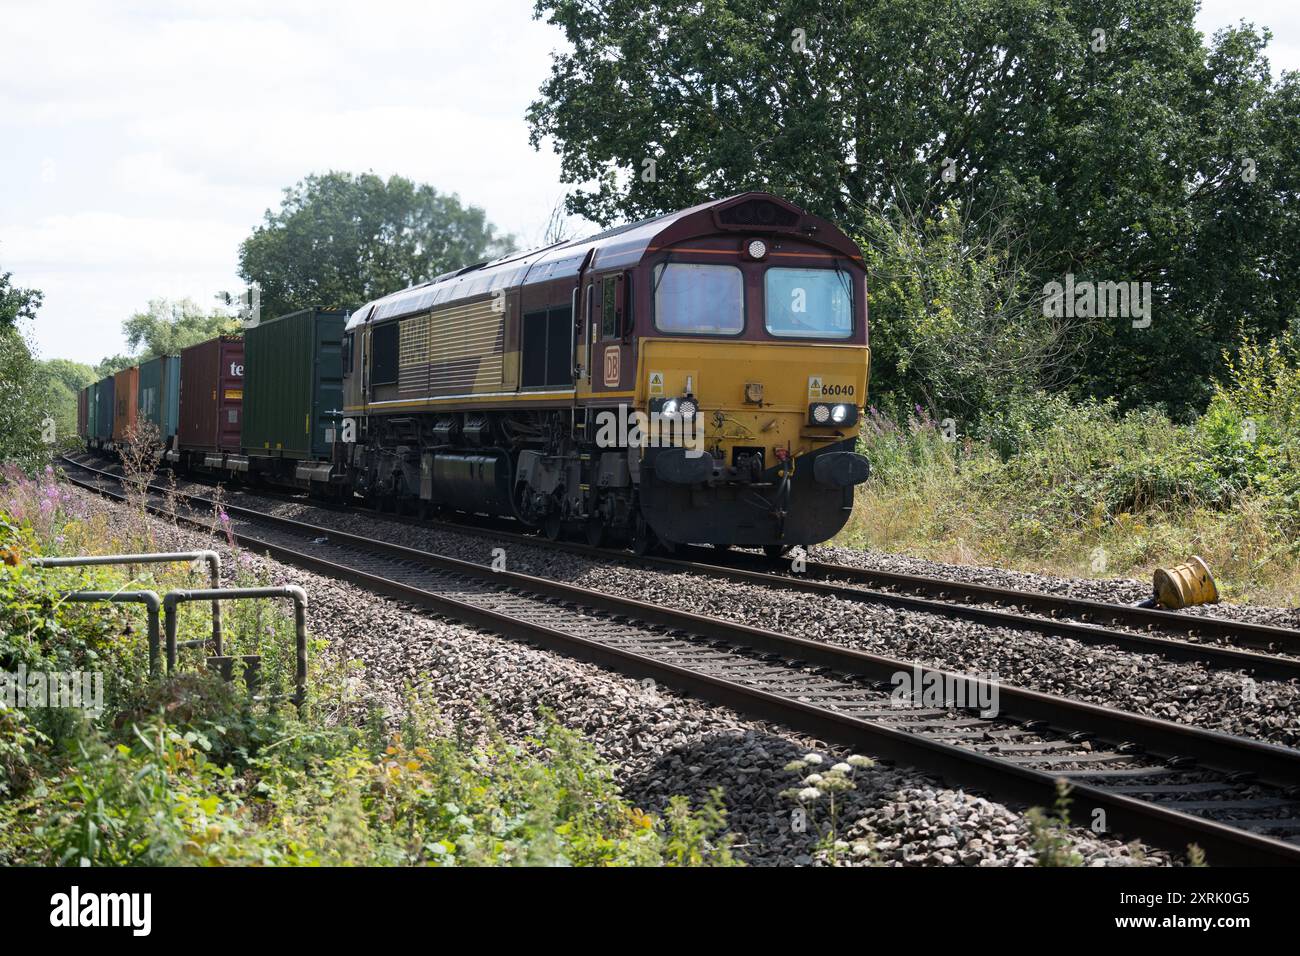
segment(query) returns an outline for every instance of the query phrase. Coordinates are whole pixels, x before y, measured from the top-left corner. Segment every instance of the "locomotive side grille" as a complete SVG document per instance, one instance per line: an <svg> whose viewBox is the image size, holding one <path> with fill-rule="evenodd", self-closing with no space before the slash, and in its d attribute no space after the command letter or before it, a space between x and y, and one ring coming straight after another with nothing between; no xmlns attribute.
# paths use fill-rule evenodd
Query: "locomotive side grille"
<svg viewBox="0 0 1300 956"><path fill-rule="evenodd" d="M402 321L400 325L399 366L398 389L402 396L423 395L428 389L428 369L430 346L430 315L421 315Z"/></svg>
<svg viewBox="0 0 1300 956"><path fill-rule="evenodd" d="M455 305L401 321L399 392L404 398L432 394L455 394L481 389L499 388L503 380L504 311L494 311L492 299Z"/></svg>

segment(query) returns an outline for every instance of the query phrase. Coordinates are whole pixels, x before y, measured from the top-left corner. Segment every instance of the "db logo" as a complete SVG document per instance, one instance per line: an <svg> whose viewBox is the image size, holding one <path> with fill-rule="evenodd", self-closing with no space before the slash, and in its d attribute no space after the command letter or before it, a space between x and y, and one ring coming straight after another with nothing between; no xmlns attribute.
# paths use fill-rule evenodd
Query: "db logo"
<svg viewBox="0 0 1300 956"><path fill-rule="evenodd" d="M603 367L604 373L603 380L606 387L617 387L620 381L621 363L620 350L618 346L610 346L605 349Z"/></svg>

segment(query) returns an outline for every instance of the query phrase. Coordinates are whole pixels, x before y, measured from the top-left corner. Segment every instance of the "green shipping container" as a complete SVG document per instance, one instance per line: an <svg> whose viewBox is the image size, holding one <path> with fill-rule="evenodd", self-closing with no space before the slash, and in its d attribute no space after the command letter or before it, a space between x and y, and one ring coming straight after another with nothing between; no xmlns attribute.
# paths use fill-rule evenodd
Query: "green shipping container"
<svg viewBox="0 0 1300 956"><path fill-rule="evenodd" d="M244 455L304 460L330 460L333 447L327 442L326 429L335 425L343 405L341 344L347 312L312 309L288 314L245 330L242 442Z"/></svg>
<svg viewBox="0 0 1300 956"><path fill-rule="evenodd" d="M141 364L139 374L137 415L157 428L160 439L165 445L176 432L178 418L180 377L180 361L178 356L163 356Z"/></svg>
<svg viewBox="0 0 1300 956"><path fill-rule="evenodd" d="M87 386L87 405L85 438L92 439L97 437L98 400L99 382Z"/></svg>

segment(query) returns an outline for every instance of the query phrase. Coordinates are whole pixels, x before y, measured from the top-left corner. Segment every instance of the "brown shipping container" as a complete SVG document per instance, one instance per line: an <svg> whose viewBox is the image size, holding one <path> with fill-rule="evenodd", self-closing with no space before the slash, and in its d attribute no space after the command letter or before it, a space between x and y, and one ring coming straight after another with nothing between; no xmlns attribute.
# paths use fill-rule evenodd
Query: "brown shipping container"
<svg viewBox="0 0 1300 956"><path fill-rule="evenodd" d="M114 442L119 443L126 441L135 427L138 395L137 396L139 367L132 367L118 372L115 376L115 386L114 390L115 404L113 430L112 434Z"/></svg>
<svg viewBox="0 0 1300 956"><path fill-rule="evenodd" d="M87 410L88 392L88 387L79 390L77 394L78 401L77 408L77 415L76 432L77 436L84 439L88 436Z"/></svg>
<svg viewBox="0 0 1300 956"><path fill-rule="evenodd" d="M177 447L187 450L238 453L240 449L244 367L244 349L242 337L222 336L182 350Z"/></svg>

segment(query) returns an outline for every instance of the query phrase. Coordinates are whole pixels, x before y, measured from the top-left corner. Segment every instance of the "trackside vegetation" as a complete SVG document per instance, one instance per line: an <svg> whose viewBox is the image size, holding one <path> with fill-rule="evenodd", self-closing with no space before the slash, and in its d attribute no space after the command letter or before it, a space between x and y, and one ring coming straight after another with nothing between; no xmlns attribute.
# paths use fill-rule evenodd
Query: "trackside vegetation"
<svg viewBox="0 0 1300 956"><path fill-rule="evenodd" d="M1197 552L1210 562L1226 598L1291 606L1300 601L1300 343L1292 334L1266 342L1244 341L1234 355L1222 357L1227 373L1216 382L1205 414L1185 423L1154 407L1121 412L1113 400L1072 403L1061 396L1041 393L1016 396L966 429L937 419L921 407L869 410L860 443L875 467L872 479L860 489L854 515L839 542L945 561L1005 566L1088 577L1146 574L1156 565Z"/></svg>
<svg viewBox="0 0 1300 956"><path fill-rule="evenodd" d="M0 670L10 674L102 674L102 712L0 698L0 865L730 865L732 857L720 791L698 809L675 797L661 815L644 812L623 799L610 768L584 739L544 712L535 738L511 742L494 729L474 737L440 718L427 693L410 687L403 716L395 724L354 695L356 663L331 663L314 641L312 697L301 714L285 699L254 700L240 682L225 684L192 659L171 678L150 679L142 609L137 605L74 605L60 599L64 589L202 587L203 571L183 565L37 571L27 561L33 555L128 551L149 541L116 541L103 512L92 513L48 470L32 478L11 467L0 478ZM226 606L227 653L263 655L261 696L275 698L292 685L292 622L288 614L268 603L230 602ZM181 620L181 640L203 636L210 620L202 607L189 607ZM239 585L266 585L250 561L236 557Z"/></svg>

